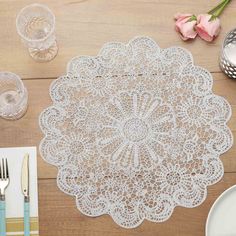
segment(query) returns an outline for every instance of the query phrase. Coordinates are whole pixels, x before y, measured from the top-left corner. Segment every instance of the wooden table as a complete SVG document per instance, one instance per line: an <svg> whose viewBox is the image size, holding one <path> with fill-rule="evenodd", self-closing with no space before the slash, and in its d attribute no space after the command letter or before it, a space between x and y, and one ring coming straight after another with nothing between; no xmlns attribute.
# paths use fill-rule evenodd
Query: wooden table
<svg viewBox="0 0 236 236"><path fill-rule="evenodd" d="M46 4L54 11L56 18L56 31L59 48L59 52L56 58L48 63L36 63L31 59L16 33L15 21L16 15L21 8L33 1L25 0L0 0L0 71L11 71L21 76L29 92L29 105L27 113L23 118L17 121L7 121L0 119L0 147L27 146L38 146L42 136L38 124L38 117L41 111L51 104L49 96L49 85L56 78L65 73L67 62L73 57L79 55L96 55L103 44L108 41L117 41L126 42L133 37L139 35L149 36L155 39L162 48L176 45L183 46L192 52L196 64L207 69L212 73L214 80L213 92L226 98L232 106L233 114L229 124L234 135L236 131L236 81L231 80L222 73L218 65L218 58L222 41L227 31L235 27L236 1L232 1L230 5L225 11L221 18L222 22L222 30L220 36L212 43L206 43L198 38L192 42L183 42L173 29L174 25L173 16L176 12L188 12L197 14L205 12L217 4L217 0L177 0L72 0L68 1L64 0L37 1ZM103 216L95 218L86 217L77 210L73 197L64 194L56 187L56 168L45 163L38 154L39 207L40 219L40 236L120 236L124 235L137 236L167 236L172 235L191 236L204 235L205 224L207 215L211 206L217 197L226 189L236 183L236 146L233 146L227 153L221 156L225 169L225 175L220 182L208 188L208 196L205 202L199 207L192 209L177 207L169 220L163 223L153 223L145 221L139 228L129 230L124 229L115 224L109 216Z"/></svg>

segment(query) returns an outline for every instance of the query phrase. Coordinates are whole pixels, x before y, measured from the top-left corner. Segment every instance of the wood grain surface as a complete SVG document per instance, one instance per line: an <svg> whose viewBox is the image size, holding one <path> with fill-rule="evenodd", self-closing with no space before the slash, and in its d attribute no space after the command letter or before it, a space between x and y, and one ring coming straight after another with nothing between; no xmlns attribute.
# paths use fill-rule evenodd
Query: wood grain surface
<svg viewBox="0 0 236 236"><path fill-rule="evenodd" d="M206 43L198 38L192 42L183 42L173 29L174 25L173 16L176 12L204 13L212 7L217 4L217 0L96 0L74 0L68 1L64 0L36 1L48 5L56 15L56 32L59 49L57 57L49 63L36 63L31 59L16 32L15 21L16 16L20 9L34 1L22 0L0 0L0 71L11 71L21 76L29 92L29 106L26 115L18 121L7 121L0 118L0 147L27 146L38 146L42 136L38 124L38 117L41 111L51 104L48 91L50 83L59 76L65 73L67 62L73 57L79 55L96 55L103 44L109 41L117 41L126 42L135 36L140 35L150 36L158 42L159 46L163 48L175 45L184 47L191 51L196 64L205 68L211 72L214 79L213 89L215 93L226 98L232 106L233 114L229 125L235 137L236 131L236 82L226 77L220 70L218 63L218 59L223 38L228 31L236 26L236 1L232 1L225 11L221 18L222 28L220 36L212 43ZM204 236L206 218L210 208L217 197L227 188L236 183L236 149L234 145L228 152L221 156L225 169L225 175L219 183L209 187L208 196L205 202L197 208L189 209L178 207L169 220L163 223L153 223L145 221L141 226L135 229L126 230L115 224L108 215L95 218L83 216L76 208L74 199L58 190L56 186L56 168L44 162L38 153L39 193L40 232L42 236L115 236L129 235L134 236L170 236L174 235L181 236Z"/></svg>

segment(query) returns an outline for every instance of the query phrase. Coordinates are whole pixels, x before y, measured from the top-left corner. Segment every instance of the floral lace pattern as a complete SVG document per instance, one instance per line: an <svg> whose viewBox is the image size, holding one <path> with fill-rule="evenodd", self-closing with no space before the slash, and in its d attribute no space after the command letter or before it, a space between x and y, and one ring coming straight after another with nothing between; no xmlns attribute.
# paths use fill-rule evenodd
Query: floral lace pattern
<svg viewBox="0 0 236 236"><path fill-rule="evenodd" d="M136 37L126 45L121 43L107 43L96 57L75 57L68 63L67 74L60 77L51 84L50 93L53 105L45 109L42 113L39 120L41 129L45 136L40 145L40 151L43 158L49 163L58 167L58 186L64 192L76 197L76 203L79 210L89 216L97 216L108 213L118 225L131 229L141 224L144 219L156 222L161 222L168 219L176 206L193 207L200 205L207 196L207 185L212 185L220 180L224 172L223 166L219 156L230 148L233 142L232 134L226 124L231 115L231 107L225 99L212 93L212 78L210 73L204 69L194 65L191 54L183 48L175 47L161 49L152 39L145 37Z"/></svg>

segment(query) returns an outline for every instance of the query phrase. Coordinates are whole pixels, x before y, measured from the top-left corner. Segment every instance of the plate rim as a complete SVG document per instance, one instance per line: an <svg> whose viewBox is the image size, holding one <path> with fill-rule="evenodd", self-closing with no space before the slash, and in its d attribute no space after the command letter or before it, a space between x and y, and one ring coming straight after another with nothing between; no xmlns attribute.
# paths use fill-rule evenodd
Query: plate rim
<svg viewBox="0 0 236 236"><path fill-rule="evenodd" d="M209 236L208 232L209 228L209 222L214 210L216 206L223 197L228 193L234 189L236 189L236 184L230 187L220 194L211 207L207 217L205 228L205 236Z"/></svg>

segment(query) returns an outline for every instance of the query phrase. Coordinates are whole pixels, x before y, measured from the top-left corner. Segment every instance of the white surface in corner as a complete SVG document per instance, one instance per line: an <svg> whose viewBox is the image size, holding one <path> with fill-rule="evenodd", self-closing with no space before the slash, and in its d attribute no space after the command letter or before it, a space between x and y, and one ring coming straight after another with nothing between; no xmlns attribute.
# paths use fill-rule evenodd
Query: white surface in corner
<svg viewBox="0 0 236 236"><path fill-rule="evenodd" d="M228 189L222 194L220 196L213 205L209 213L207 221L206 230L206 236L236 236L236 185Z"/></svg>

